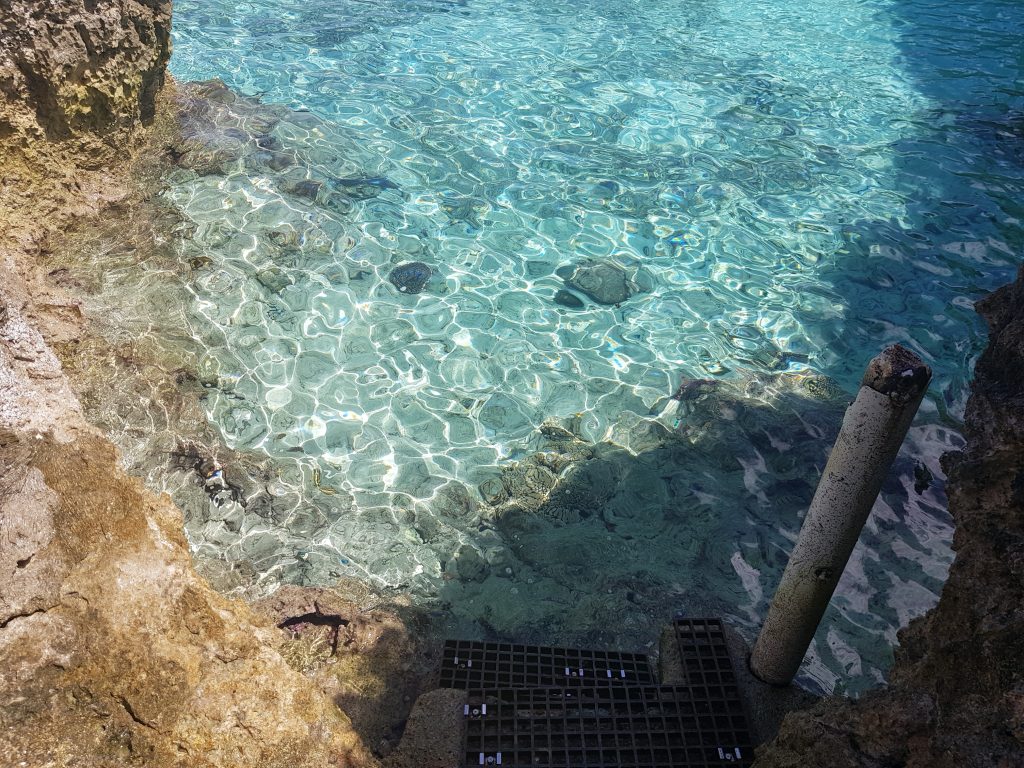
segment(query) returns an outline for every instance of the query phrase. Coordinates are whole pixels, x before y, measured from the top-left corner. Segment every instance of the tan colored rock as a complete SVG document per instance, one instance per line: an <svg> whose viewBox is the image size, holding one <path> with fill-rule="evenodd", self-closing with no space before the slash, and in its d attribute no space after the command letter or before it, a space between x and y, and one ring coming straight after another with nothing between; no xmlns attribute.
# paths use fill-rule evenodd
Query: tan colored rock
<svg viewBox="0 0 1024 768"><path fill-rule="evenodd" d="M0 90L5 100L0 112L0 138L16 133L24 146L29 141L79 139L122 129L131 129L140 120L148 122L155 116L157 94L164 81L166 64L170 54L171 0L8 0L0 10Z"/></svg>
<svg viewBox="0 0 1024 768"><path fill-rule="evenodd" d="M441 652L440 646L427 630L425 619L407 605L403 610L405 617L395 613L396 606L371 610L361 610L359 604L341 590L347 585L331 589L285 585L270 597L254 604L253 608L281 628L282 641L279 650L294 668L301 671L351 718L353 725L366 744L379 754L388 754L397 743L416 697L433 674Z"/></svg>
<svg viewBox="0 0 1024 768"><path fill-rule="evenodd" d="M419 697L410 716L400 745L384 762L385 768L458 768L462 763L465 720L461 710L467 699L465 691L453 689L436 689Z"/></svg>

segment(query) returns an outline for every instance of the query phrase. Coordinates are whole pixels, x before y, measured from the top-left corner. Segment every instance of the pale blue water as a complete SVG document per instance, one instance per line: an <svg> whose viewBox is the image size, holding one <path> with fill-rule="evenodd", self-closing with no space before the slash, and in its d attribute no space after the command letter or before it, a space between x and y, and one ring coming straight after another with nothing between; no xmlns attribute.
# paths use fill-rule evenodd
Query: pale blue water
<svg viewBox="0 0 1024 768"><path fill-rule="evenodd" d="M187 310L210 391L204 408L229 445L275 458L278 476L268 487L286 509L257 514L251 504L233 531L219 513L190 518L189 534L200 553L250 562L263 580L320 582L351 574L452 612L462 629L510 636L637 642L673 610L709 607L752 631L763 614L842 411L806 400L807 376L826 374L852 393L867 360L886 344L900 341L935 368L934 385L806 666L807 683L857 691L881 677L898 627L934 603L951 556L941 482L914 492L914 459L941 477L937 455L956 446L971 364L985 338L971 302L1008 279L1021 258L1024 187L1024 92L1020 48L1024 15L1020 2L730 0L548 3L527 1L177 0L172 71L180 81L221 78L236 92L293 110L260 120L252 103L233 116L215 113L203 135L221 135L228 119L251 148L213 175L172 174L167 196L198 228L184 251L204 258L182 279L194 300ZM577 413L580 436L630 448L599 459L578 509L565 515L495 515L479 490L539 445L536 430L545 419L571 420ZM636 437L683 377L720 379L755 398L726 405L669 447ZM555 270L589 258L618 265L638 291L618 306L565 307L552 300L565 283ZM423 294L404 296L386 281L392 266L425 261L435 274ZM313 196L295 192L303 178L326 185ZM277 167L251 141L285 155Z"/></svg>

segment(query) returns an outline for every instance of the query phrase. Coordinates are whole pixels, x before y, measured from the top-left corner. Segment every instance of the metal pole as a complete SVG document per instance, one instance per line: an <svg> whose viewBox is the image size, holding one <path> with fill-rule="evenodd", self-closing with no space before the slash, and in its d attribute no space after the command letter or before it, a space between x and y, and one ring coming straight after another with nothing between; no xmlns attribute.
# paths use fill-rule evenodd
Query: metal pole
<svg viewBox="0 0 1024 768"><path fill-rule="evenodd" d="M925 394L932 373L914 353L898 345L887 348L869 363L856 399L846 412L839 434L824 471L750 659L751 670L760 680L777 685L787 685L795 676L878 495L883 482Z"/></svg>

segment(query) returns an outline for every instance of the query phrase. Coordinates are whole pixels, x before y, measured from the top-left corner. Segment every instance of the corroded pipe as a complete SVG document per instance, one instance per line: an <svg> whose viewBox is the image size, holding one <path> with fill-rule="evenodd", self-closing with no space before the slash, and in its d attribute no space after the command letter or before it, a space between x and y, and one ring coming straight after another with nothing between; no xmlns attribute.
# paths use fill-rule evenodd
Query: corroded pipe
<svg viewBox="0 0 1024 768"><path fill-rule="evenodd" d="M777 685L789 684L797 672L878 495L883 482L925 394L932 373L914 353L898 345L887 348L868 364L857 398L844 415L842 427L824 471L750 659L751 670L760 680Z"/></svg>

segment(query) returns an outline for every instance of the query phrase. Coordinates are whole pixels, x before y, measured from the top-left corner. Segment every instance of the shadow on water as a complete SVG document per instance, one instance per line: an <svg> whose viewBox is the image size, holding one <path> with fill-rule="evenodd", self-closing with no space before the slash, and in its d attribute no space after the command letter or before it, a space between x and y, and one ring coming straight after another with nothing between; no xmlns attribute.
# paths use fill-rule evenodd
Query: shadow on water
<svg viewBox="0 0 1024 768"><path fill-rule="evenodd" d="M923 462L942 483L937 460L942 451L960 447L959 431L974 362L986 343L985 325L973 310L973 302L1010 280L1024 257L1024 65L1019 46L1024 36L1024 5L1006 0L978 0L951 8L938 0L890 3L883 12L897 32L894 62L926 103L915 115L899 117L901 138L892 145L892 193L898 195L904 211L890 220L853 221L842 229L843 243L835 260L819 271L820 278L830 284L837 303L846 308L844 322L821 342L830 352L823 370L851 390L864 367L858 351L900 342L917 352L935 371L932 387L900 456ZM913 547L889 547L888 557L877 547L891 532L892 514L902 519L899 530L943 529L948 518L943 494L930 505L910 494L904 499L891 498L895 468L857 552L879 552L874 567L886 570L893 582L890 601L899 610L897 627L927 608L932 599L909 590L906 569L917 556ZM901 323L900 317L931 318L918 326ZM842 586L833 606L849 603ZM829 640L819 631L819 650ZM870 605L870 614L876 614L881 606Z"/></svg>
<svg viewBox="0 0 1024 768"><path fill-rule="evenodd" d="M936 371L930 394L891 473L818 636L803 681L812 688L846 687L827 670L843 669L856 680L847 690L858 693L887 669L892 653L876 644L880 634L894 645L896 629L931 605L944 582L949 523L938 457L961 444L958 433L973 361L984 346L984 325L973 311L973 302L1012 277L1024 249L1024 86L1018 42L1024 37L1024 6L1015 2L975 2L957 7L956 22L963 34L949 35L949 7L933 0L891 4L883 11L897 30L895 63L927 104L912 116L887 115L884 119L903 122L892 147L891 194L898 197L903 213L890 219L831 222L842 241L833 259L818 270L845 318L818 341L824 351L819 368L853 393L865 364L864 352L900 342L916 351ZM752 635L779 578L841 418L842 408L789 390L766 401L710 396L704 423L685 437L647 434L632 451L610 445L595 446L558 484L553 496L574 503L497 504L476 543L491 553L486 563L474 548L464 547L447 566L450 579L440 596L457 613L473 614L490 634L524 640L641 645L673 609L734 616ZM778 95L769 84L755 95L756 109L768 116ZM905 327L899 317L931 317L929 324ZM501 542L513 556L505 566L495 541Z"/></svg>
<svg viewBox="0 0 1024 768"><path fill-rule="evenodd" d="M973 302L1011 279L1024 250L1024 99L1024 64L1020 56L1020 41L1024 35L1024 5L1006 0L979 0L958 5L952 16L948 5L934 0L890 3L883 12L897 32L894 63L927 103L914 116L888 116L899 123L901 138L892 145L892 192L902 204L903 214L886 221L854 221L842 229L843 246L837 258L820 272L847 311L842 329L823 340L834 358L826 372L851 387L862 370L856 351L898 342L912 348L937 371L923 420L952 425L959 422L966 399L968 374L984 343L984 324L973 312ZM896 318L903 316L931 317L931 323L903 328ZM950 35L951 22L960 32Z"/></svg>

